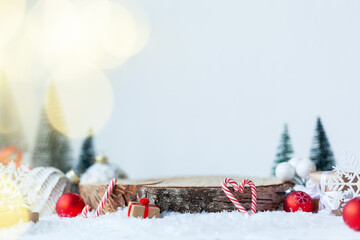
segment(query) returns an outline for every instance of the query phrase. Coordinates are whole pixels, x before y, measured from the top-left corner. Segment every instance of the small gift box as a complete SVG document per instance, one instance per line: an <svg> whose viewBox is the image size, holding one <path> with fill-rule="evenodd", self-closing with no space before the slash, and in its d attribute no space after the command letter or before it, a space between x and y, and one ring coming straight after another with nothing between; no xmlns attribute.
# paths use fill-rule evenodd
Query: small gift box
<svg viewBox="0 0 360 240"><path fill-rule="evenodd" d="M339 198L341 193L337 191L331 191L327 183L329 179L336 176L334 172L327 171L327 172L318 171L310 173L310 178L307 182L306 187L307 193L309 194L313 201L314 206L313 210L314 212L325 211L329 214L331 213L337 216L341 216L342 214Z"/></svg>
<svg viewBox="0 0 360 240"><path fill-rule="evenodd" d="M336 174L335 172L329 171L324 172L320 171L310 173L310 178L306 185L306 192L312 197L314 205L314 212L323 211L334 214L334 215L341 216L345 201L350 199L353 197L351 194L350 188L356 188L355 191L357 191L357 179L353 179L342 175Z"/></svg>
<svg viewBox="0 0 360 240"><path fill-rule="evenodd" d="M155 217L158 218L160 213L160 209L157 205L151 204L149 204L149 199L145 198L143 198L139 200L141 201L139 202L129 202L128 217L136 217L147 218L151 218Z"/></svg>

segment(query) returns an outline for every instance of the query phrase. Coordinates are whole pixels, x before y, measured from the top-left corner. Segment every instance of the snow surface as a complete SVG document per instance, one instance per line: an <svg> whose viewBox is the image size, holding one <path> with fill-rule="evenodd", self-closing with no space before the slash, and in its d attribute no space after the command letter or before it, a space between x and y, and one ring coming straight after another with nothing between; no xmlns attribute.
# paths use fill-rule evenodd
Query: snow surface
<svg viewBox="0 0 360 240"><path fill-rule="evenodd" d="M0 239L49 240L60 240L83 239L87 240L98 239L275 239L279 240L284 239L325 239L329 240L334 239L340 240L353 239L360 239L360 232L356 232L347 227L344 223L342 217L331 216L323 214L316 214L300 212L294 213L288 213L280 211L274 212L261 212L249 217L237 212L207 213L190 214L168 213L162 213L160 219L150 219L128 218L126 214L127 208L114 213L103 215L96 219L92 218L85 219L80 216L73 218L60 218L56 215L41 218L37 224L31 223L20 224L15 227L0 230Z"/></svg>

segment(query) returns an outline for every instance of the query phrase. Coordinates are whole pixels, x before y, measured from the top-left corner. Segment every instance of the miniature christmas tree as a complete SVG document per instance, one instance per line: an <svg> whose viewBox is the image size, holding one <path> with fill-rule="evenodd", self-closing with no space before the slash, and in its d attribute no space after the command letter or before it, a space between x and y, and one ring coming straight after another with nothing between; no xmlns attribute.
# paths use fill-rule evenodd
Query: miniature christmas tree
<svg viewBox="0 0 360 240"><path fill-rule="evenodd" d="M76 169L78 174L81 174L85 172L94 162L95 154L93 144L93 136L92 130L90 130L89 135L84 141L83 143L79 161L77 166Z"/></svg>
<svg viewBox="0 0 360 240"><path fill-rule="evenodd" d="M284 130L281 136L280 143L278 147L276 157L272 170L272 175L275 176L275 170L276 166L280 163L285 162L291 159L293 153L293 149L291 144L291 140L288 131L288 127L286 123L284 126Z"/></svg>
<svg viewBox="0 0 360 240"><path fill-rule="evenodd" d="M56 111L57 121L63 121L63 119L55 87L53 84L50 84L49 91L50 97L47 103L47 107L43 109L41 114L40 121L39 129L35 146L32 157L32 167L43 166L51 166L59 169L66 173L70 169L72 165L71 150L69 141L68 137L57 131L51 124L47 116L46 110L49 111Z"/></svg>
<svg viewBox="0 0 360 240"><path fill-rule="evenodd" d="M310 159L314 162L318 171L324 171L333 170L332 166L335 166L335 159L328 140L324 129L322 124L320 118L317 118L317 122L315 131L315 135L313 141L313 145L311 149L310 155Z"/></svg>
<svg viewBox="0 0 360 240"><path fill-rule="evenodd" d="M27 146L24 135L22 129L16 106L12 95L10 89L5 73L1 71L0 80L0 149L5 147L14 146L18 148L23 151L27 151Z"/></svg>

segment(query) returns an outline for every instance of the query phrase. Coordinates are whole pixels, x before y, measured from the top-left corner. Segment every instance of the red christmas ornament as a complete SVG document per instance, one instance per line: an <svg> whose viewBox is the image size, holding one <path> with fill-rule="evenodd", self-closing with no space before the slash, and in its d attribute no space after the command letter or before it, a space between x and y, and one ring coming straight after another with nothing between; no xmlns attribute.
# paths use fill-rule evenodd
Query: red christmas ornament
<svg viewBox="0 0 360 240"><path fill-rule="evenodd" d="M61 196L58 200L56 206L56 211L59 217L75 217L82 212L82 210L85 206L85 204L83 200L78 194L72 193L66 193Z"/></svg>
<svg viewBox="0 0 360 240"><path fill-rule="evenodd" d="M352 229L356 231L360 231L360 197L356 197L348 202L344 207L343 212L343 219L346 224L347 225Z"/></svg>
<svg viewBox="0 0 360 240"><path fill-rule="evenodd" d="M284 201L283 207L286 212L294 212L299 211L308 212L312 212L313 208L313 204L312 200L310 196L304 192L300 191L295 191L288 194Z"/></svg>

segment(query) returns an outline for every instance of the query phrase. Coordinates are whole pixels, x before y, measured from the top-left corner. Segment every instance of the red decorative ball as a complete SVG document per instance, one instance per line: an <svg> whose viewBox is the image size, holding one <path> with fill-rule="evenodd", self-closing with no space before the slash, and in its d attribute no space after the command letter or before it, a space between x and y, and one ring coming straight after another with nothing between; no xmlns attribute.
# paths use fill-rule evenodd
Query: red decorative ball
<svg viewBox="0 0 360 240"><path fill-rule="evenodd" d="M284 201L283 207L286 212L294 212L299 211L308 212L312 212L313 208L313 204L312 200L310 196L304 192L300 191L295 191L288 194Z"/></svg>
<svg viewBox="0 0 360 240"><path fill-rule="evenodd" d="M59 217L75 217L82 212L82 211L85 206L85 204L83 200L78 194L72 193L66 193L61 196L58 200L56 206L56 211Z"/></svg>
<svg viewBox="0 0 360 240"><path fill-rule="evenodd" d="M348 202L344 207L343 212L343 219L346 224L347 225L352 229L356 231L360 231L360 197L356 197Z"/></svg>

